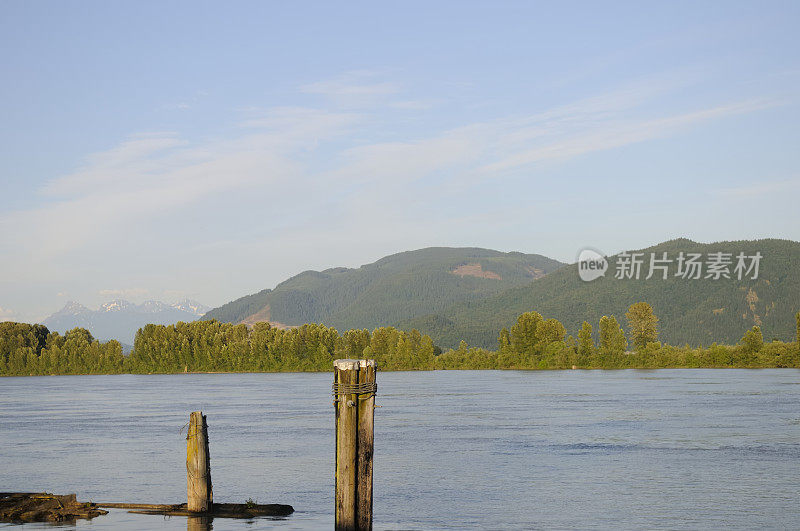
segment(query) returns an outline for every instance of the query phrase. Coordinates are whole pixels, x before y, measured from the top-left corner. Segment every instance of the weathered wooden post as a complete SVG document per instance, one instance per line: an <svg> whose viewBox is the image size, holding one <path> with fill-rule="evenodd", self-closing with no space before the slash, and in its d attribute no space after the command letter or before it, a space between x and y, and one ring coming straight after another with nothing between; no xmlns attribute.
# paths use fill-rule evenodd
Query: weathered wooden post
<svg viewBox="0 0 800 531"><path fill-rule="evenodd" d="M187 459L186 463L187 475L187 510L195 512L207 512L211 510L213 501L213 494L210 473L210 464L206 416L200 411L191 412L187 436Z"/></svg>
<svg viewBox="0 0 800 531"><path fill-rule="evenodd" d="M374 360L361 360L359 368L359 386L363 393L359 395L358 408L357 470L357 505L356 509L357 529L363 531L372 531L373 483L374 420L375 398L377 389L376 380L376 365Z"/></svg>
<svg viewBox="0 0 800 531"><path fill-rule="evenodd" d="M346 359L334 361L334 379L333 390L336 419L336 454L335 527L337 531L367 531L372 529L372 480L374 437L374 405L377 388L376 381L376 365L374 360L356 360Z"/></svg>

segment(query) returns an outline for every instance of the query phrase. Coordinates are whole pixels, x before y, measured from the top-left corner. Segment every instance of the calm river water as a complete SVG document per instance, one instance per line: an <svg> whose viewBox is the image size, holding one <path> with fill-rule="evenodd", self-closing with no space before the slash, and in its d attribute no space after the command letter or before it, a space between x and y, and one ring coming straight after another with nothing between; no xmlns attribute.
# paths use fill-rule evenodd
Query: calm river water
<svg viewBox="0 0 800 531"><path fill-rule="evenodd" d="M515 529L800 528L800 370L777 370L540 371L447 371L380 374L375 426L375 529ZM250 497L261 503L293 504L296 514L282 520L213 520L214 530L291 529L332 529L333 520L333 410L330 394L331 374L215 374L207 375L37 377L0 379L0 490L76 492L80 500L163 503L185 502L185 425L192 410L202 409L208 417L215 501L242 503ZM134 515L114 509L110 514L76 526L94 530L187 529L187 518Z"/></svg>

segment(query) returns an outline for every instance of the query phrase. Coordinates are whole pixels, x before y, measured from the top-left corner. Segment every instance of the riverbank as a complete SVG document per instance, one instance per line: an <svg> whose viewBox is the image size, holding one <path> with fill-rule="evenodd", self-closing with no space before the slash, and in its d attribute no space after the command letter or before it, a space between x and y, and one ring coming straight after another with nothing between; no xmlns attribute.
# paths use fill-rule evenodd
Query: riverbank
<svg viewBox="0 0 800 531"><path fill-rule="evenodd" d="M800 349L797 342L764 341L758 326L746 331L738 345L712 345L705 347L675 346L634 338L630 345L622 329L613 318L603 319L596 342L590 325L586 324L576 338L569 336L559 322L531 312L522 315L511 329L501 331L497 350L471 347L462 341L458 348L443 352L434 345L430 337L415 330L405 331L386 326L373 330L349 330L341 334L335 329L312 323L287 331L260 324L253 327L208 321L168 325L148 325L138 332L133 352L123 356L120 344L113 340L104 343L96 340L85 329L74 329L63 336L42 326L17 323L0 323L0 375L121 374L234 373L259 372L329 372L334 359L359 358L374 359L381 371L453 369L572 369L741 368L800 368Z"/></svg>

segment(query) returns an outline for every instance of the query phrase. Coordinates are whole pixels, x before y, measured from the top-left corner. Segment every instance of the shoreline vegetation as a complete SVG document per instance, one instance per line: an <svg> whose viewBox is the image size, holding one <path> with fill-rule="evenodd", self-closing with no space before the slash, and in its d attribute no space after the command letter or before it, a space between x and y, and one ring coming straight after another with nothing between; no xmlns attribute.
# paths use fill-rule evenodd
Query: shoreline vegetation
<svg viewBox="0 0 800 531"><path fill-rule="evenodd" d="M567 334L565 327L555 319L546 319L536 312L522 313L511 328L500 330L497 350L472 347L462 340L458 348L442 352L430 337L415 330L404 331L391 327L380 327L373 330L348 330L340 334L336 329L319 324L308 324L285 331L260 322L251 327L213 321L180 322L173 325L147 325L137 331L133 351L126 356L119 341L99 342L86 329L76 328L65 333L51 332L44 325L9 322L0 323L0 376L119 374L254 372L330 372L334 358L371 358L384 370L495 369L646 369L669 368L800 368L800 311L795 316L797 341L765 341L758 325L746 331L737 345L713 344L707 347L673 346L658 342L658 320L649 304L641 302L630 306L626 315L627 333L614 316L601 317L596 333L590 323L584 322L576 337Z"/></svg>

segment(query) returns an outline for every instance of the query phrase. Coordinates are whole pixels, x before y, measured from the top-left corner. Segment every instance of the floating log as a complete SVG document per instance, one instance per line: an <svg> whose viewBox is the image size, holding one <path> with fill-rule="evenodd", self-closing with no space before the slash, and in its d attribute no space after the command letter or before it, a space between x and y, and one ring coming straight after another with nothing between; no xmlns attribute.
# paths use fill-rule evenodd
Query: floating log
<svg viewBox="0 0 800 531"><path fill-rule="evenodd" d="M250 518L260 516L289 516L295 511L291 505L277 504L263 504L247 503L243 504L225 503L213 503L209 509L202 515L217 518ZM97 507L110 508L129 509L130 513L172 516L198 516L198 512L189 510L187 504L145 504L123 503L99 503Z"/></svg>
<svg viewBox="0 0 800 531"><path fill-rule="evenodd" d="M172 516L189 516L189 528L206 529L213 518L251 518L261 516L288 516L294 512L292 505L276 504L257 504L250 501L244 504L222 503L214 503L210 471L210 463L208 439L208 427L206 417L201 411L191 412L187 437L187 457L186 461L187 477L187 503L179 504L106 503L97 504L101 507L108 508L128 509L130 513Z"/></svg>
<svg viewBox="0 0 800 531"><path fill-rule="evenodd" d="M0 522L22 523L27 522L72 522L79 518L89 519L109 513L101 508L128 509L131 513L190 517L188 524L190 528L209 529L212 518L250 518L262 516L278 517L291 515L294 511L292 505L276 504L256 504L250 500L245 504L223 503L213 503L207 425L206 418L201 411L191 412L187 440L187 503L177 504L101 503L78 503L75 495L55 495L47 493L0 493Z"/></svg>
<svg viewBox="0 0 800 531"><path fill-rule="evenodd" d="M109 512L98 508L97 504L86 502L78 502L75 494L63 495L56 495L48 493L18 493L2 492L0 496L0 522L14 523L35 522L73 522L78 519L90 519Z"/></svg>

